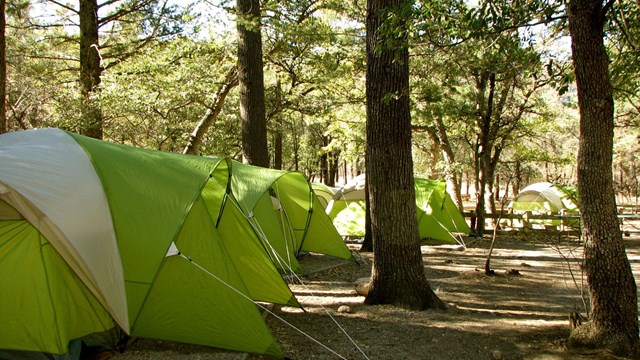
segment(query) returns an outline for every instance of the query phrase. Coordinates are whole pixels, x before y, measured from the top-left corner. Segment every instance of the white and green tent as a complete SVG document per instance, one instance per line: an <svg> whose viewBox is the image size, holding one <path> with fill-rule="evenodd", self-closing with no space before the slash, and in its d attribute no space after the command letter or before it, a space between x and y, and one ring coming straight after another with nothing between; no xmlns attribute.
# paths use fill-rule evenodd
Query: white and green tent
<svg viewBox="0 0 640 360"><path fill-rule="evenodd" d="M344 259L352 260L353 256L325 212L305 175L299 172L270 169L234 162L232 173L232 190L241 208L260 236L266 251L280 270L298 272L303 271L296 259L304 252L320 253Z"/></svg>
<svg viewBox="0 0 640 360"><path fill-rule="evenodd" d="M547 182L539 182L527 186L520 191L508 206L516 212L524 212L529 211L537 213L559 213L563 211L571 213L579 213L577 192L574 187L568 186L564 186Z"/></svg>
<svg viewBox="0 0 640 360"><path fill-rule="evenodd" d="M527 186L520 191L509 204L507 208L514 212L512 213L521 214L529 212L533 214L558 214L573 215L577 218L579 214L579 204L577 191L575 187L549 183L550 182L539 182ZM561 220L557 219L553 220L539 219L532 219L528 223L550 226L560 226ZM568 225L575 226L579 225L579 219L568 221ZM521 224L517 223L514 225L518 226Z"/></svg>
<svg viewBox="0 0 640 360"><path fill-rule="evenodd" d="M288 304L298 304L242 214L234 205L230 190L230 162L226 160L165 153L109 143L54 129L41 129L0 134L0 288L0 349L63 354L71 340L118 326L132 336L198 344L232 350L282 357L282 352L263 321L254 301Z"/></svg>
<svg viewBox="0 0 640 360"><path fill-rule="evenodd" d="M446 191L446 183L442 181L414 178L414 184L416 195L416 210L420 236L424 244L431 245L457 244L462 242L460 235L467 234L471 231L466 221ZM365 176L359 176L337 191L326 210L339 232L342 236L361 237L365 235L366 202L364 189L365 183Z"/></svg>

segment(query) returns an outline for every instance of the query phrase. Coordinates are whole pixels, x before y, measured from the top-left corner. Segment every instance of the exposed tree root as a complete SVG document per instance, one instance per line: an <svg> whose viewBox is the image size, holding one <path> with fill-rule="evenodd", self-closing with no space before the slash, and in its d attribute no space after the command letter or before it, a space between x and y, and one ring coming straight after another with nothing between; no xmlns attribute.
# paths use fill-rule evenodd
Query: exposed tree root
<svg viewBox="0 0 640 360"><path fill-rule="evenodd" d="M615 356L634 359L640 359L640 352L638 339L632 340L615 331L601 331L595 328L592 322L586 322L573 329L567 343L567 347L573 351L602 351Z"/></svg>

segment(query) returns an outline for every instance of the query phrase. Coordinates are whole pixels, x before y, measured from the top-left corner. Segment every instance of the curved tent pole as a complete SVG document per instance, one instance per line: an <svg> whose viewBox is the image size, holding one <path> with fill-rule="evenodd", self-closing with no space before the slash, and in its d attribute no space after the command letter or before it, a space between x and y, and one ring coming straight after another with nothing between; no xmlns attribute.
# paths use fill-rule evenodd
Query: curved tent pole
<svg viewBox="0 0 640 360"><path fill-rule="evenodd" d="M0 197L7 203L15 209L37 230L45 236L51 245L66 262L81 281L110 315L115 324L129 333L131 323L129 319L116 319L117 310L113 308L105 296L99 289L85 262L80 260L82 258L73 247L64 245L63 240L68 241L63 232L43 213L33 203L23 196L17 191L7 185L0 182Z"/></svg>
<svg viewBox="0 0 640 360"><path fill-rule="evenodd" d="M269 258L275 263L282 265L282 268L294 273L290 263L280 256L277 251L273 247L270 242L260 225L255 219L252 212L248 214L245 213L235 197L231 196L229 198L236 207L239 212L245 218L256 235L259 239L260 244Z"/></svg>
<svg viewBox="0 0 640 360"><path fill-rule="evenodd" d="M295 247L295 234L291 226L291 222L288 214L286 210L282 205L279 195L279 192L272 188L274 183L278 187L278 181L282 176L277 178L269 189L271 197L272 195L278 202L279 206L278 211L280 214L282 225L282 233L283 233L285 242L289 242L297 257L297 253ZM288 271L293 272L292 267L290 262L286 263ZM287 253L287 260L291 255L289 252L289 247L285 246ZM279 262L284 262L284 259L279 258ZM272 249L276 255L278 255L276 251ZM287 240L288 235L291 239ZM290 229L287 232L287 226ZM265 239L268 241L265 235Z"/></svg>
<svg viewBox="0 0 640 360"><path fill-rule="evenodd" d="M225 208L227 199L231 193L231 189L232 163L228 157L224 157L224 161L226 162L228 171L227 172L227 182L225 190L225 195L222 201L216 222L216 227L218 227L222 217L223 209ZM214 168L209 174L209 179L214 179L213 174ZM216 180L216 184L220 185ZM206 181L205 184L206 186Z"/></svg>
<svg viewBox="0 0 640 360"><path fill-rule="evenodd" d="M316 196L314 192L310 182L307 177L303 175L305 174L300 173L305 179L309 189L309 195L308 204L309 204L308 208L307 217L305 225L303 234L300 241L300 250L303 247L308 231L312 216L313 210L313 197Z"/></svg>

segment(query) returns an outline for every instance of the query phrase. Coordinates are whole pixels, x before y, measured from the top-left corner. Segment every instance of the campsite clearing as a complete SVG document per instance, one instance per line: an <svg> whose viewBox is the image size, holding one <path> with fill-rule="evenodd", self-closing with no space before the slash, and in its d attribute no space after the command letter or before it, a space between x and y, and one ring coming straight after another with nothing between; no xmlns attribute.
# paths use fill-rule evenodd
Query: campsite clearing
<svg viewBox="0 0 640 360"><path fill-rule="evenodd" d="M275 306L274 313L347 359L608 359L615 358L603 353L569 353L562 346L569 332L569 314L574 311L583 311L580 293L573 280L580 282L580 259L582 249L575 239L503 237L497 239L491 262L496 276L484 276L483 268L490 240L486 238L461 251L442 248L423 247L426 273L434 290L450 307L448 311L409 311L390 306L363 306L363 297L356 294L354 284L356 280L370 274L371 254L362 254L361 265L351 263L342 265L343 261L316 254L300 259L307 273L301 278L305 285L292 285L292 290L307 312L289 307ZM141 339L132 343L124 353L115 355L112 359L259 359L252 356L219 352L208 348L162 341ZM291 359L335 359L339 357L269 314L267 321L285 354ZM640 279L640 238L624 237L627 251L636 279ZM365 357L342 332L332 317L359 346ZM338 312L338 307L348 305L351 312ZM360 246L351 244L354 249Z"/></svg>

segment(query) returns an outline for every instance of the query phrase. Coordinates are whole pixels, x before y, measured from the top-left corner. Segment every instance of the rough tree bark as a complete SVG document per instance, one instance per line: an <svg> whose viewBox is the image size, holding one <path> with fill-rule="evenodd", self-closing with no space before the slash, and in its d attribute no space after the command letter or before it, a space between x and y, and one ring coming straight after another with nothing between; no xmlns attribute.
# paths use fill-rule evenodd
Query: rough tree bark
<svg viewBox="0 0 640 360"><path fill-rule="evenodd" d="M6 107L6 53L6 0L0 0L0 134L7 132Z"/></svg>
<svg viewBox="0 0 640 360"><path fill-rule="evenodd" d="M284 102L282 88L280 80L276 79L275 96L275 105L272 110L271 114L266 117L276 123L272 130L273 134L273 149L274 155L273 164L273 168L281 170L283 167L283 143L284 139L283 132L284 123L281 114Z"/></svg>
<svg viewBox="0 0 640 360"><path fill-rule="evenodd" d="M617 355L638 355L638 328L637 291L635 282L625 250L618 223L613 182L612 166L614 123L614 105L606 51L603 40L606 10L614 1L604 5L602 0L570 0L568 9L570 34L572 39L572 53L577 85L580 114L580 141L578 157L578 188L581 206L582 234L584 241L584 263L589 289L592 311L590 321L576 328L569 338L569 345L606 349Z"/></svg>
<svg viewBox="0 0 640 360"><path fill-rule="evenodd" d="M256 166L269 167L269 161L264 91L263 58L261 35L261 13L259 0L237 0L238 57L238 70L240 101L240 116L242 124L242 135L243 161Z"/></svg>
<svg viewBox="0 0 640 360"><path fill-rule="evenodd" d="M274 150L274 163L273 168L281 170L283 167L283 134L282 130L283 124L281 116L275 118L276 125L276 129L274 133L274 138L273 142Z"/></svg>
<svg viewBox="0 0 640 360"><path fill-rule="evenodd" d="M491 154L490 134L491 124L491 119L493 115L493 100L495 93L495 73L482 73L476 77L477 104L477 124L479 132L477 145L476 158L476 193L476 226L475 230L478 235L482 236L485 226L486 192L486 185L488 177ZM488 94L485 99L485 92L488 87Z"/></svg>
<svg viewBox="0 0 640 360"><path fill-rule="evenodd" d="M406 14L412 3L406 0L369 0L367 4L366 35L367 68L366 85L367 113L366 139L367 147L366 174L369 194L374 255L371 281L365 304L392 304L411 309L444 308L444 304L433 292L425 276L420 247L416 214L411 145L411 123L409 93L409 62L406 28Z"/></svg>
<svg viewBox="0 0 640 360"><path fill-rule="evenodd" d="M445 175L448 187L451 187L454 202L460 211L464 211L464 206L462 198L461 185L459 171L455 169L455 155L447 133L446 127L441 116L433 114L434 126L425 129L427 133L432 140L438 147L443 159L447 165L447 169Z"/></svg>
<svg viewBox="0 0 640 360"><path fill-rule="evenodd" d="M80 81L82 101L82 118L79 125L79 132L84 135L102 140L103 135L102 122L102 113L98 94L102 71L101 64L99 43L98 10L97 0L80 0L80 8L79 12L80 24Z"/></svg>
<svg viewBox="0 0 640 360"><path fill-rule="evenodd" d="M365 202L365 235L360 249L358 250L361 252L373 252L373 243L371 225L370 201L368 186L367 182L365 180L365 197L366 195Z"/></svg>

